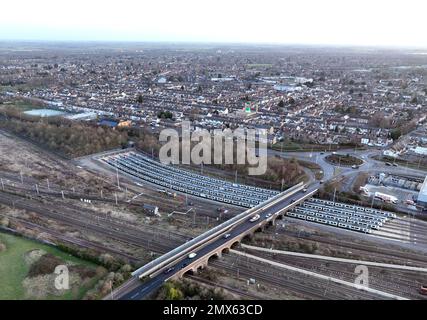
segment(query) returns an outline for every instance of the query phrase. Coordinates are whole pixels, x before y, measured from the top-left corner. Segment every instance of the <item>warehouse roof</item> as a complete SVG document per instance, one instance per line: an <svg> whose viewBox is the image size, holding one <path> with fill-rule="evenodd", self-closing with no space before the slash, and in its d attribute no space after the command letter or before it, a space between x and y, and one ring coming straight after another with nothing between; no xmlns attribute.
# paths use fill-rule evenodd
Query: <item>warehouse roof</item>
<svg viewBox="0 0 427 320"><path fill-rule="evenodd" d="M422 186L420 190L420 195L423 194L421 195L426 195L427 197L427 175Z"/></svg>

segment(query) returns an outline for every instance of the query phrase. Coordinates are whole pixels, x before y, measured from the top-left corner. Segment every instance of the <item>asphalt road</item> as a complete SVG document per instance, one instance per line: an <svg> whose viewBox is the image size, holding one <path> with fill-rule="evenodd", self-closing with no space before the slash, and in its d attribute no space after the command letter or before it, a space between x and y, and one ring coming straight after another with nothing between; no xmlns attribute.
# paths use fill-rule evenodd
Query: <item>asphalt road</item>
<svg viewBox="0 0 427 320"><path fill-rule="evenodd" d="M269 220L273 219L273 215L296 200L319 187L319 183L313 183L306 192L300 191L290 197L283 200L270 207L261 213L259 213L260 217L256 222L250 222L249 219L233 228L229 231L230 237L226 238L222 236L205 246L193 251L198 255L191 260L188 256L170 267L174 269L167 273L162 273L143 283L139 286L120 297L119 300L140 300L160 287L163 283L174 275L183 268L184 268L196 259L200 259L210 254L217 248L221 246L233 238L252 228L257 224L265 220ZM266 216L270 214L270 218Z"/></svg>

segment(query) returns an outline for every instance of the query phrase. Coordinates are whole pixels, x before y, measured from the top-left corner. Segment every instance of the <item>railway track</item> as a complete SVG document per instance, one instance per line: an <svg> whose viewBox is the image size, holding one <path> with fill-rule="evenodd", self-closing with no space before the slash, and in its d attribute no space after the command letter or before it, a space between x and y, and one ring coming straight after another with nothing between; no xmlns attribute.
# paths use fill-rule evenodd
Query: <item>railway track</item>
<svg viewBox="0 0 427 320"><path fill-rule="evenodd" d="M306 298L313 299L332 299L336 300L349 299L376 299L382 298L371 293L344 286L331 282L327 282L323 280L292 272L281 270L275 267L263 265L257 261L253 261L244 259L237 260L233 262L231 261L232 257L228 257L228 262L226 259L213 261L212 265L220 269L228 271L230 275L236 275L236 268L238 268L240 276L244 276L264 282L278 288L284 289L297 295L301 295ZM268 268L268 272L261 269Z"/></svg>
<svg viewBox="0 0 427 320"><path fill-rule="evenodd" d="M415 264L410 264L414 266L416 265L422 267L427 267L427 257L424 253L404 252L388 248L383 248L372 244L362 244L357 242L344 240L345 239L335 240L331 240L324 237L312 234L308 235L304 233L294 232L288 231L281 228L277 228L276 232L280 234L294 236L295 238L313 241L318 244L325 244L353 250L358 250L362 252L364 257L369 257L371 261L378 261L379 256L390 262L392 257L398 262L405 264L409 261L417 263ZM265 234L270 235L270 237L274 236L273 231L271 228L264 231Z"/></svg>
<svg viewBox="0 0 427 320"><path fill-rule="evenodd" d="M137 247L149 248L155 252L164 253L177 246L177 242L176 238L172 240L161 235L153 236L155 235L125 224L123 221L116 221L112 218L104 220L93 212L72 206L61 212L49 208L52 206L45 206L38 201L26 199L15 195L0 193L0 202L10 205L13 203L15 207L35 212L45 217L49 218L102 235L120 242L130 244ZM240 261L238 266L240 274L249 277L254 277L279 288L284 288L298 294L314 299L322 299L326 298L337 299L350 298L348 299L361 298L371 299L379 297L372 294L353 289L352 290L320 280L309 279L305 276L288 274L284 275L278 271L274 272L263 270L259 270L259 263L247 262L246 265ZM211 263L214 267L225 270L232 274L236 270L234 265L223 261L212 261ZM90 245L80 240L67 239L83 246ZM102 245L97 248L106 249Z"/></svg>
<svg viewBox="0 0 427 320"><path fill-rule="evenodd" d="M63 197L62 191L64 193L64 197L68 199L86 199L99 202L108 203L116 203L115 192L105 193L101 198L100 194L91 194L86 192L80 193L76 190L62 189L58 186L56 192L54 184L49 187L38 184L41 182L33 179L34 185L22 184L19 178L8 175L4 176L4 191L17 194L30 194L34 196L44 195L58 198L58 199ZM132 197L132 193L136 195L142 194L131 186L128 186L129 197L125 198L124 190L120 191L121 195L117 197L117 204L129 206L139 207L149 202L157 204L165 211L170 212L183 204L182 201L172 199L172 198L154 194L154 191L144 192L142 196L145 200L139 200L135 199L131 201ZM201 207L197 207L197 215L206 216L213 218L217 218L219 214L212 210ZM38 194L35 188L36 183L38 186ZM13 182L12 184L8 184L5 182Z"/></svg>
<svg viewBox="0 0 427 320"><path fill-rule="evenodd" d="M369 266L369 286L374 289L414 299L420 299L417 290L422 283L427 274L408 271L404 272L396 270L391 271L382 269L381 267ZM264 258L294 266L299 268L337 278L349 282L353 283L357 275L353 269L357 264L350 264L334 262L321 262L310 258L280 255L275 255L268 253L262 253L258 251L249 250L249 253ZM409 275L413 278L408 278Z"/></svg>
<svg viewBox="0 0 427 320"><path fill-rule="evenodd" d="M12 205L17 208L23 209L40 214L42 216L50 218L73 227L77 227L83 231L87 230L106 237L128 243L132 243L156 252L165 252L179 243L183 243L182 239L170 238L157 233L150 233L124 225L115 221L111 218L105 221L98 216L84 215L85 211L65 210L63 208L61 213L44 206L37 202L12 196L8 194L6 195L0 192L0 202L8 205Z"/></svg>
<svg viewBox="0 0 427 320"><path fill-rule="evenodd" d="M191 275L185 275L185 277L205 284L211 287L216 288L221 288L230 292L238 295L241 297L245 297L249 299L259 300L263 298L259 296L252 294L249 293L238 289L215 282L210 281L199 276Z"/></svg>
<svg viewBox="0 0 427 320"><path fill-rule="evenodd" d="M62 233L43 226L38 224L32 223L20 218L12 217L6 217L11 220L19 222L23 226L30 229L35 230L35 229L48 234L62 241L85 248L90 249L96 249L102 252L108 252L120 257L130 262L130 263L137 264L141 262L141 260L133 256L118 250L116 250L110 246L106 246L92 241L88 241L81 239L67 236ZM0 215L1 216L5 216L7 215Z"/></svg>

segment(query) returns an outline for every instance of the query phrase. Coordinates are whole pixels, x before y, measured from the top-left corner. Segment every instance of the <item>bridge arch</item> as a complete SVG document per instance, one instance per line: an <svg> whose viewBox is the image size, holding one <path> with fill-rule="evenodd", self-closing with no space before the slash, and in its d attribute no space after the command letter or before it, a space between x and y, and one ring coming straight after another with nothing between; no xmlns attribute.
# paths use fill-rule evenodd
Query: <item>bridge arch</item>
<svg viewBox="0 0 427 320"><path fill-rule="evenodd" d="M188 270L182 275L183 277L188 276L194 275L194 273L195 273L193 269L190 269Z"/></svg>
<svg viewBox="0 0 427 320"><path fill-rule="evenodd" d="M208 263L214 260L220 259L218 258L220 257L218 253L213 253L215 254L210 255L207 261Z"/></svg>
<svg viewBox="0 0 427 320"><path fill-rule="evenodd" d="M234 249L238 247L239 247L240 243L240 242L238 239L236 242L235 240L231 246L232 249Z"/></svg>
<svg viewBox="0 0 427 320"><path fill-rule="evenodd" d="M196 271L199 272L200 272L204 269L204 265L201 265L197 266L197 267Z"/></svg>
<svg viewBox="0 0 427 320"><path fill-rule="evenodd" d="M231 248L226 247L222 249L221 252L223 254L229 253L229 249Z"/></svg>

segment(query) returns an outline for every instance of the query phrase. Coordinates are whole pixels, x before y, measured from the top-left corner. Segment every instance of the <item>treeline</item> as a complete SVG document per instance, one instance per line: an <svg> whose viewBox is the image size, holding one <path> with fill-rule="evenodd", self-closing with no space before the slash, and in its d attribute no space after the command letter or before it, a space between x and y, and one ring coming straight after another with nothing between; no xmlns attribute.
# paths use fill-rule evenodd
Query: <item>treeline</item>
<svg viewBox="0 0 427 320"><path fill-rule="evenodd" d="M220 300L231 299L232 297L228 294L221 288L211 288L185 279L180 281L169 281L164 284L159 290L156 297L155 296L156 300Z"/></svg>
<svg viewBox="0 0 427 320"><path fill-rule="evenodd" d="M8 108L2 111L2 121L0 121L0 127L16 134L27 138L52 150L63 154L70 157L77 157L121 147L126 145L128 140L128 135L126 131L121 131L88 123L76 122L61 118L48 118L50 119L29 116L22 113L18 110Z"/></svg>
<svg viewBox="0 0 427 320"><path fill-rule="evenodd" d="M212 142L211 147L211 164L205 164L206 173L217 174L216 170L221 170L221 177L228 176L229 179L234 179L236 170L239 178L244 177L244 183L255 185L262 187L271 187L277 189L281 189L282 179L284 187L292 185L300 181L305 176L304 171L296 159L286 159L276 156L268 156L267 169L263 175L253 176L248 175L249 164L214 164L214 145ZM159 141L158 137L146 129L129 129L129 137L135 141L135 145L137 149L155 157L159 157L159 151L162 145ZM237 159L237 149L235 144L233 148L233 159ZM197 144L193 141L191 145L191 149ZM226 153L223 145L223 155Z"/></svg>
<svg viewBox="0 0 427 320"><path fill-rule="evenodd" d="M45 118L36 117L27 115L17 108L0 108L0 127L13 133L29 139L34 142L44 146L53 151L58 152L69 157L77 157L127 146L129 141L133 141L137 149L157 158L161 147L158 137L147 129L137 128L113 128L100 126L92 122L76 122L59 117ZM237 170L239 177L245 177L247 183L268 187L280 188L283 178L284 186L292 185L303 176L303 170L296 160L288 160L277 157L268 157L268 167L266 173L260 176L247 177L249 164L242 165L232 164L211 165L212 168L220 169L229 173L232 178ZM237 157L236 145L233 151L235 160ZM213 162L213 149L212 151L212 164Z"/></svg>

